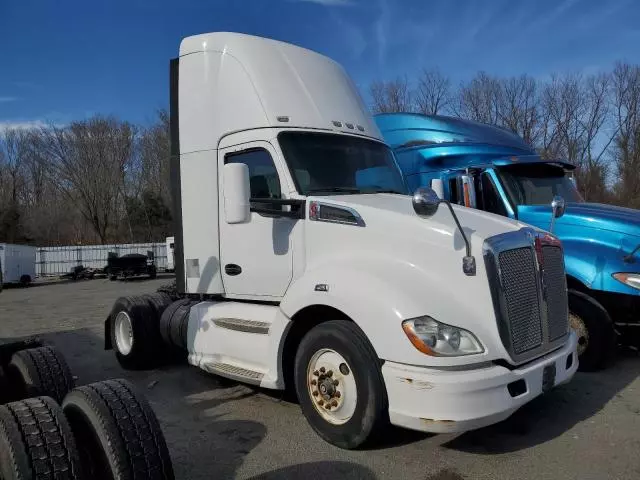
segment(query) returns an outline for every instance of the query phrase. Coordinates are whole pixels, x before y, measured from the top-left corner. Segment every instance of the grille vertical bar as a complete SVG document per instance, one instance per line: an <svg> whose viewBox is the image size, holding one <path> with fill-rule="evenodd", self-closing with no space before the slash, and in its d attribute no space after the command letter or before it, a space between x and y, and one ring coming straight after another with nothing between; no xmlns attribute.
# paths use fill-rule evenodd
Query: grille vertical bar
<svg viewBox="0 0 640 480"><path fill-rule="evenodd" d="M545 286L547 310L547 316L549 336L549 340L552 341L561 337L567 332L568 324L568 301L566 279L564 268L563 254L561 248L553 246L544 246L542 249L544 261L543 282Z"/></svg>

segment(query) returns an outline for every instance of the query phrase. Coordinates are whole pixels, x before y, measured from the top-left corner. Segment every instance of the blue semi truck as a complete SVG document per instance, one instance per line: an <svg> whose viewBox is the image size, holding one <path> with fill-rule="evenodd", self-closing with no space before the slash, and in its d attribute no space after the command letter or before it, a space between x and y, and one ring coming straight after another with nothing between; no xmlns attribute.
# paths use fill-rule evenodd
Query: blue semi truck
<svg viewBox="0 0 640 480"><path fill-rule="evenodd" d="M387 143L394 149L398 163L405 177L409 194L421 187L432 187L440 197L453 203L509 217L554 233L563 241L569 298L570 324L579 336L579 362L582 370L598 370L612 362L618 342L637 346L640 341L640 211L611 205L588 203L583 200L573 179L574 165L560 160L544 160L520 137L502 128L452 117L397 113L376 115L376 121Z"/></svg>

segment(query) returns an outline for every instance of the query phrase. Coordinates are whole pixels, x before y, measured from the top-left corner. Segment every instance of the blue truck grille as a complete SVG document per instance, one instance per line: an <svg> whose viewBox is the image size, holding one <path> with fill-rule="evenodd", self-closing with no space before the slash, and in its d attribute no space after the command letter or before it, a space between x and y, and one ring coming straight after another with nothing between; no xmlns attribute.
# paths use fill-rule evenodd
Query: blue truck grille
<svg viewBox="0 0 640 480"><path fill-rule="evenodd" d="M501 281L504 294L508 318L511 346L514 353L520 354L540 346L543 340L543 335L537 284L536 265L533 248L525 247L504 251L499 254L499 261L501 276Z"/></svg>

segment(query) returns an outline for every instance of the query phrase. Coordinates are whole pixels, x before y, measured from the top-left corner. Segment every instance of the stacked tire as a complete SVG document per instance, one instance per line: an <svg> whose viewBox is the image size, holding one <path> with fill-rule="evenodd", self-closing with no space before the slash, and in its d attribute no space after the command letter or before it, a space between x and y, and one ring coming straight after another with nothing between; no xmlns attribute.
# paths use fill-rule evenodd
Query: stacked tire
<svg viewBox="0 0 640 480"><path fill-rule="evenodd" d="M129 479L174 480L172 464L164 437L157 418L144 396L128 381L119 379L104 381L76 387L69 368L64 359L54 348L48 346L17 351L6 368L6 383L13 397L11 402L0 406L0 476L1 480L89 479L94 480Z"/></svg>

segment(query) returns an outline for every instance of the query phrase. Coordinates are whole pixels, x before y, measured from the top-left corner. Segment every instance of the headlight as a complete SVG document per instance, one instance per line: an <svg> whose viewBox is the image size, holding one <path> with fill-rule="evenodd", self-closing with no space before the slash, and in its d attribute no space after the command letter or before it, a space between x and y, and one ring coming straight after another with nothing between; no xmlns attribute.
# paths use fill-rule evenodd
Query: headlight
<svg viewBox="0 0 640 480"><path fill-rule="evenodd" d="M616 273L611 275L617 280L633 288L640 290L640 273Z"/></svg>
<svg viewBox="0 0 640 480"><path fill-rule="evenodd" d="M415 319L407 320L402 323L402 327L405 333L413 345L421 352L431 356L461 356L482 353L484 349L478 339L470 332L466 330L441 323L428 316L424 316Z"/></svg>

